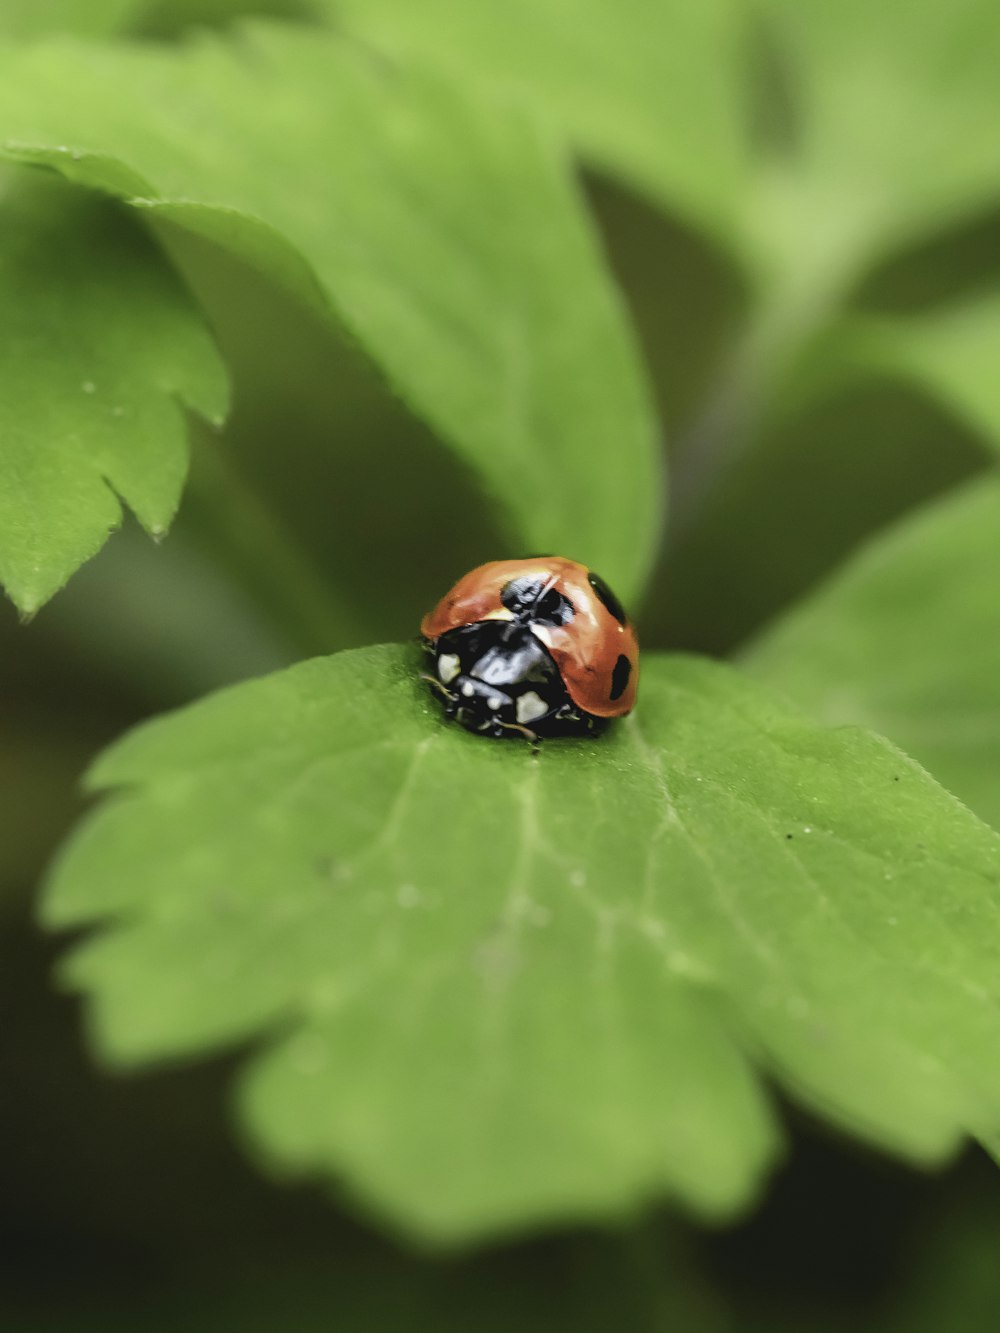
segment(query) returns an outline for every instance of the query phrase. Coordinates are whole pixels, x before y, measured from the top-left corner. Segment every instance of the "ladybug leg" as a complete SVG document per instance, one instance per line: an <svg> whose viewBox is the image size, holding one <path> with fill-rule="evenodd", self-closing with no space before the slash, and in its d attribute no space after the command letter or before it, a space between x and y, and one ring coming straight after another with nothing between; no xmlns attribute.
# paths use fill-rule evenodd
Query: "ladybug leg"
<svg viewBox="0 0 1000 1333"><path fill-rule="evenodd" d="M420 678L436 690L447 702L451 703L455 702L456 697L436 676L426 673L421 673Z"/></svg>
<svg viewBox="0 0 1000 1333"><path fill-rule="evenodd" d="M506 723L497 719L495 723L495 729L494 734L499 737L504 731L512 731L518 733L531 743L533 747L537 748L540 743L541 738L536 733L526 726L516 723Z"/></svg>
<svg viewBox="0 0 1000 1333"><path fill-rule="evenodd" d="M553 715L554 720L570 724L588 734L599 734L604 725L604 720L583 711L571 703L564 703Z"/></svg>
<svg viewBox="0 0 1000 1333"><path fill-rule="evenodd" d="M436 676L425 673L421 673L420 679L432 687L439 695L443 701L445 716L450 720L457 719L461 722L461 701L458 695L447 688Z"/></svg>

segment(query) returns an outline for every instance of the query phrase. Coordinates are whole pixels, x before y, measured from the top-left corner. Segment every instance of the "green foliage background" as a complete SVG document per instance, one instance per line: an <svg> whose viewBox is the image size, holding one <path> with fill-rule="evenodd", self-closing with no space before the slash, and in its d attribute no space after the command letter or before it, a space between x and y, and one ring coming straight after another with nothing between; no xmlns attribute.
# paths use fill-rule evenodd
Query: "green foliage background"
<svg viewBox="0 0 1000 1333"><path fill-rule="evenodd" d="M12 0L0 14L0 528L2 727L0 754L1 1313L18 1329L754 1329L993 1329L1000 1134L1000 375L1000 13L992 3L680 0L263 0ZM596 743L493 747L445 725L415 679L418 616L468 566L529 549L562 550L600 568L636 611L645 650L640 709Z"/></svg>

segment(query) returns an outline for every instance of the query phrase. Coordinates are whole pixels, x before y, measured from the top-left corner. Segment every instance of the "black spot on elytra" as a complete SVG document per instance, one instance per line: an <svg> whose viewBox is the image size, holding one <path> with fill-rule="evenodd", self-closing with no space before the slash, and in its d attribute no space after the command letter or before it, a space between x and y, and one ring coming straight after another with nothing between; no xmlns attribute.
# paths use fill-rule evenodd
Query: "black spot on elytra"
<svg viewBox="0 0 1000 1333"><path fill-rule="evenodd" d="M627 615L620 601L604 580L598 575L592 572L588 576L588 582L599 599L609 612L619 623L624 625L627 620Z"/></svg>
<svg viewBox="0 0 1000 1333"><path fill-rule="evenodd" d="M618 657L612 676L612 686L610 694L610 700L616 700L621 697L628 685L631 673L631 664L628 658L623 654Z"/></svg>

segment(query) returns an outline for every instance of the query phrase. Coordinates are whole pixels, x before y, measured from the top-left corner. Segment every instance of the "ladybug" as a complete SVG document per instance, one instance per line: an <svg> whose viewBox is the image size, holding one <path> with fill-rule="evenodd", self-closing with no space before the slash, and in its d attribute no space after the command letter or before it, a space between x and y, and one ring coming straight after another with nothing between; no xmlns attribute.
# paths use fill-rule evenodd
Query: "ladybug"
<svg viewBox="0 0 1000 1333"><path fill-rule="evenodd" d="M489 562L469 571L421 621L421 630L434 670L423 677L444 701L446 714L470 731L498 738L518 733L534 742L538 737L593 733L609 718L629 714L635 703L638 669L638 639L620 602L602 578L582 564L559 556Z"/></svg>

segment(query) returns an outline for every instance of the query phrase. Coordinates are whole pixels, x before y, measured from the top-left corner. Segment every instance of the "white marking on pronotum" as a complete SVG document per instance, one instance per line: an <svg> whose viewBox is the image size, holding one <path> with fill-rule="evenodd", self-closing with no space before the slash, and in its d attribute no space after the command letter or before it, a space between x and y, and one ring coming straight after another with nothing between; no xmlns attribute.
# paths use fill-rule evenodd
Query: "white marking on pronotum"
<svg viewBox="0 0 1000 1333"><path fill-rule="evenodd" d="M461 693L466 697L471 697L474 693L474 686L468 681L461 687Z"/></svg>
<svg viewBox="0 0 1000 1333"><path fill-rule="evenodd" d="M516 718L519 723L525 724L544 715L548 711L548 707L535 691L529 691L518 698L516 708Z"/></svg>
<svg viewBox="0 0 1000 1333"><path fill-rule="evenodd" d="M491 710L497 710L501 707L502 699L500 695L494 695L489 698L488 705Z"/></svg>
<svg viewBox="0 0 1000 1333"><path fill-rule="evenodd" d="M460 660L457 654L443 654L438 657L437 666L439 679L445 684L449 684L460 672Z"/></svg>

